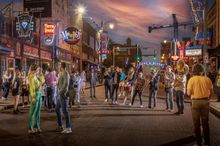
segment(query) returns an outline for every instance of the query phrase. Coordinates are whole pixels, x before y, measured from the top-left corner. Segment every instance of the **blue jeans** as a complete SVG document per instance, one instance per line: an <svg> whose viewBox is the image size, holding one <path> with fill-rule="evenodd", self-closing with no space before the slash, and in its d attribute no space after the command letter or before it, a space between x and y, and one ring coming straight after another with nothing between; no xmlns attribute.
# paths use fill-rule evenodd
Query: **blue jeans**
<svg viewBox="0 0 220 146"><path fill-rule="evenodd" d="M152 107L156 107L157 101L157 96L158 90L149 89L149 102L148 107L151 108L151 104L152 98L153 97L154 102L154 106Z"/></svg>
<svg viewBox="0 0 220 146"><path fill-rule="evenodd" d="M71 128L70 121L70 115L68 109L69 98L64 96L63 97L59 96L57 96L56 107L56 112L57 116L58 120L57 118L58 126L61 127L62 127L63 123L62 125L62 119L61 108L64 115L65 115L66 121L66 128Z"/></svg>
<svg viewBox="0 0 220 146"><path fill-rule="evenodd" d="M47 103L48 109L51 109L55 107L54 99L55 95L54 97L55 93L55 87L53 86L49 86L51 87L47 87L47 95L46 93L47 97L46 95L47 99L46 97L47 101L46 99Z"/></svg>
<svg viewBox="0 0 220 146"><path fill-rule="evenodd" d="M167 110L173 110L173 88L165 88L166 98L166 102Z"/></svg>
<svg viewBox="0 0 220 146"><path fill-rule="evenodd" d="M184 109L184 92L182 91L176 91L176 100L178 111L179 113L183 113Z"/></svg>

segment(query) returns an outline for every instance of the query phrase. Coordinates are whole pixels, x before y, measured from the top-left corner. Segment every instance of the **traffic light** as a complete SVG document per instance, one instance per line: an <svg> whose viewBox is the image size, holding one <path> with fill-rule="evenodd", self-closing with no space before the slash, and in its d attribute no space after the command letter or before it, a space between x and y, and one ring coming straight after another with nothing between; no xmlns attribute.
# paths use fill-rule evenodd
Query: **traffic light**
<svg viewBox="0 0 220 146"><path fill-rule="evenodd" d="M141 61L141 57L140 56L136 56L136 61L139 62Z"/></svg>

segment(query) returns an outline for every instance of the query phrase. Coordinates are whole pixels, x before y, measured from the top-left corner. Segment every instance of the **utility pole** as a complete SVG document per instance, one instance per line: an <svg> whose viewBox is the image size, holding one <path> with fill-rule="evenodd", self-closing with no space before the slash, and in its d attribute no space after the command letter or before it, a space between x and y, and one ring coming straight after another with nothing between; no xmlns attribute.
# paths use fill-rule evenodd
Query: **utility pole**
<svg viewBox="0 0 220 146"><path fill-rule="evenodd" d="M205 71L207 74L208 68L207 64L208 62L208 58L207 47L208 49L207 42L207 20L208 22L207 15L207 7L208 3L207 0L205 0L204 4L203 15L203 27L204 37L203 52L203 62L205 67Z"/></svg>
<svg viewBox="0 0 220 146"><path fill-rule="evenodd" d="M102 68L102 37L104 29L104 22L102 19L101 23L101 27L100 36L100 50L99 48L100 52L100 65Z"/></svg>
<svg viewBox="0 0 220 146"><path fill-rule="evenodd" d="M38 40L39 38L38 43L38 48L39 62L39 66L42 67L41 53L41 14L40 12L39 23L39 35Z"/></svg>

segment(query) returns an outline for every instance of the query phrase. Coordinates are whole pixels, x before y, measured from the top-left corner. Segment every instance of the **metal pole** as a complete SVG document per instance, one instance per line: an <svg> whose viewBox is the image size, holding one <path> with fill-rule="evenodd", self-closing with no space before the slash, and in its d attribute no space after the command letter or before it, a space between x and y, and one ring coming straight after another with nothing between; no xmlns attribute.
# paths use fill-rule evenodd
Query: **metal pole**
<svg viewBox="0 0 220 146"><path fill-rule="evenodd" d="M136 56L137 54L136 62L136 66L138 66L138 43L136 46L136 54L137 52Z"/></svg>
<svg viewBox="0 0 220 146"><path fill-rule="evenodd" d="M101 28L102 30L100 34L100 65L102 68L102 37L104 29L104 21L102 19L101 24Z"/></svg>
<svg viewBox="0 0 220 146"><path fill-rule="evenodd" d="M207 62L208 64L208 60L207 47L208 47L207 44L207 0L205 0L205 4L203 12L203 25L204 37L203 52L203 61L205 69L206 74L208 70Z"/></svg>
<svg viewBox="0 0 220 146"><path fill-rule="evenodd" d="M38 40L39 38L38 43L38 48L39 62L39 66L42 67L41 56L41 14L40 12L39 25L39 35Z"/></svg>
<svg viewBox="0 0 220 146"><path fill-rule="evenodd" d="M113 47L113 67L115 67L115 47Z"/></svg>

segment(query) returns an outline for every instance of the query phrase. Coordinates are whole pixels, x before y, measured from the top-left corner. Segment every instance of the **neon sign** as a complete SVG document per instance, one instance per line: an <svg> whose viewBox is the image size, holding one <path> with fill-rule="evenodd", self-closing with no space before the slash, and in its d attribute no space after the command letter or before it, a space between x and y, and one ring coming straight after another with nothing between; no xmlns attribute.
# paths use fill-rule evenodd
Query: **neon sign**
<svg viewBox="0 0 220 146"><path fill-rule="evenodd" d="M45 23L44 26L43 31L44 29L44 44L48 46L51 46L54 42L54 38L56 25L52 23Z"/></svg>
<svg viewBox="0 0 220 146"><path fill-rule="evenodd" d="M47 35L54 35L55 33L55 26L56 28L55 24L49 24L45 23L44 26L44 34Z"/></svg>
<svg viewBox="0 0 220 146"><path fill-rule="evenodd" d="M17 31L20 38L27 38L31 36L32 32L34 29L34 25L33 16L32 16L27 13L22 13L24 14L20 14L17 16L16 23L16 31Z"/></svg>
<svg viewBox="0 0 220 146"><path fill-rule="evenodd" d="M63 39L66 43L73 45L76 44L80 41L81 36L81 32L77 29L73 27L68 27L63 33L62 31Z"/></svg>

